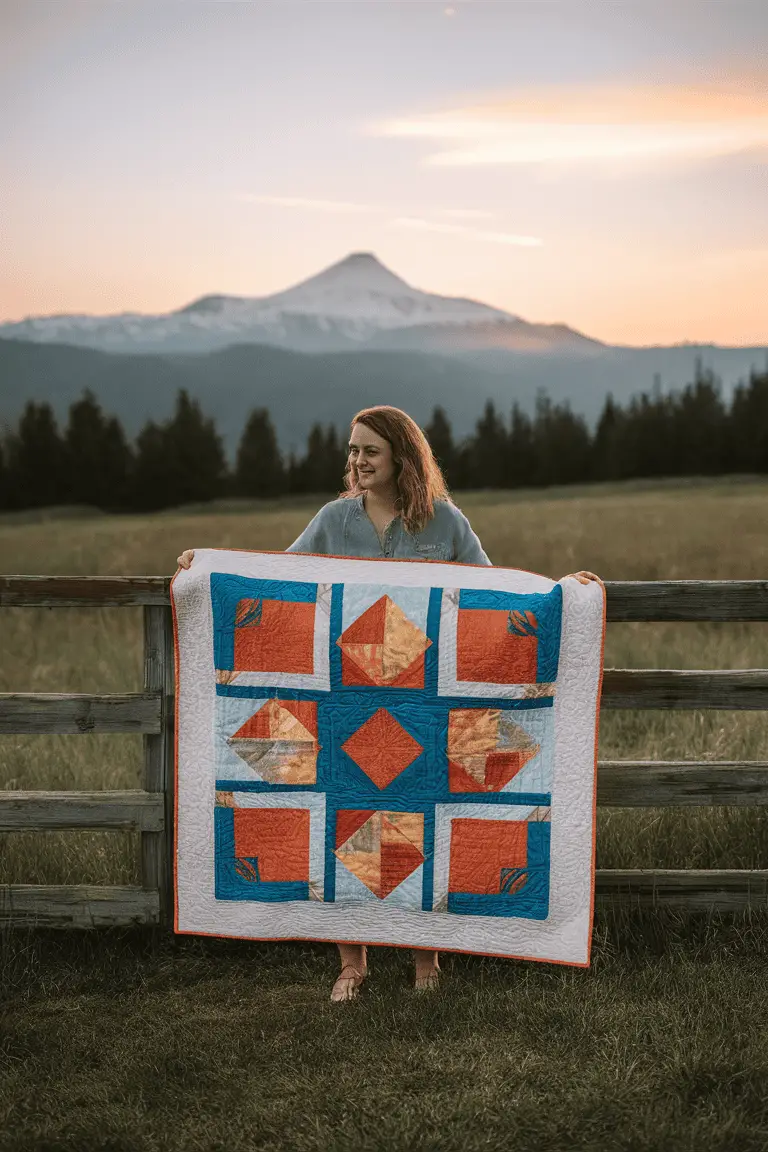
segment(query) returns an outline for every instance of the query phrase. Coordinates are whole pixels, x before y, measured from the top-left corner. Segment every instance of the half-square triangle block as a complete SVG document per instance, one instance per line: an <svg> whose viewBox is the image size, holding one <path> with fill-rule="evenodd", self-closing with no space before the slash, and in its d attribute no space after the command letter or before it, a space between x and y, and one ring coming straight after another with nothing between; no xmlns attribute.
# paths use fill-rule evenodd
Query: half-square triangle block
<svg viewBox="0 0 768 1152"><path fill-rule="evenodd" d="M335 857L379 899L384 899L423 863L424 823L423 813L376 811L338 811Z"/></svg>
<svg viewBox="0 0 768 1152"><path fill-rule="evenodd" d="M365 723L350 736L342 746L343 750L379 789L384 789L424 751L422 745L409 734L387 709L379 708Z"/></svg>
<svg viewBox="0 0 768 1152"><path fill-rule="evenodd" d="M317 734L317 704L313 701L290 701L271 698L228 739L229 746L262 780L275 784L310 784L316 782L318 745Z"/></svg>
<svg viewBox="0 0 768 1152"><path fill-rule="evenodd" d="M448 735L449 786L450 792L500 792L541 750L540 746L511 714L500 709L452 709L449 714Z"/></svg>
<svg viewBox="0 0 768 1152"><path fill-rule="evenodd" d="M425 634L388 595L383 595L351 624L336 641L342 652L342 682L349 686L407 687L424 688L424 654L432 643Z"/></svg>

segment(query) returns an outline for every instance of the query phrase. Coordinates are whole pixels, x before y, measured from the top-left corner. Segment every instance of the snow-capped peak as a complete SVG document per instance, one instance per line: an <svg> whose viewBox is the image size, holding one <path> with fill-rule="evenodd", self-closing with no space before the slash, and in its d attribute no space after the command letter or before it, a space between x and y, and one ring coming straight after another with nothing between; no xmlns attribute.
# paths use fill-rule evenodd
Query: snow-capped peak
<svg viewBox="0 0 768 1152"><path fill-rule="evenodd" d="M371 253L357 252L295 286L266 297L254 298L216 296L204 297L182 309L182 314L198 316L198 323L211 316L242 323L247 317L258 324L275 324L281 316L323 318L335 323L351 322L357 325L369 326L370 331L347 334L353 339L363 339L377 330L428 324L465 323L513 318L507 313L473 301L440 296L415 289L387 268Z"/></svg>

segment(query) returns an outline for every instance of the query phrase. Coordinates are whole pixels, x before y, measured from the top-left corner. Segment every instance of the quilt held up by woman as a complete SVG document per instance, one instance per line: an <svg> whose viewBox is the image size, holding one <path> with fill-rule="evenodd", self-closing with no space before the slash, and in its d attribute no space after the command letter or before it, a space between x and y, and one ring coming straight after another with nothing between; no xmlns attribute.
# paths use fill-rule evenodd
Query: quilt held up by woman
<svg viewBox="0 0 768 1152"><path fill-rule="evenodd" d="M176 931L248 938L331 940L466 951L586 965L589 961L593 906L595 767L605 612L603 588L567 577L558 583L525 571L435 562L363 560L292 554L198 550L191 570L178 572L172 586L177 648Z"/></svg>

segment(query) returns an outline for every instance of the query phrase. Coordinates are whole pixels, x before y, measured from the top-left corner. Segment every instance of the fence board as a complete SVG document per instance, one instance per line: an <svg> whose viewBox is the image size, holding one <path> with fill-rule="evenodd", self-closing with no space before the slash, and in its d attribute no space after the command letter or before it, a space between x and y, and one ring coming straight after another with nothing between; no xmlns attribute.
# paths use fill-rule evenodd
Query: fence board
<svg viewBox="0 0 768 1152"><path fill-rule="evenodd" d="M640 709L695 709L762 710L768 709L768 669L728 670L605 669L601 700L601 708Z"/></svg>
<svg viewBox="0 0 768 1152"><path fill-rule="evenodd" d="M70 928L98 928L134 924L151 925L159 922L159 894L136 887L104 887L84 885L62 886L27 885L0 885L0 925Z"/></svg>
<svg viewBox="0 0 768 1152"><path fill-rule="evenodd" d="M700 910L738 911L748 908L768 908L768 870L597 870L596 875L596 898L602 906L665 906L682 908L689 911Z"/></svg>
<svg viewBox="0 0 768 1152"><path fill-rule="evenodd" d="M0 792L0 831L27 830L117 829L162 832L164 825L164 794L137 790L114 791L10 791Z"/></svg>
<svg viewBox="0 0 768 1152"><path fill-rule="evenodd" d="M597 804L606 806L633 807L711 805L768 805L768 762L598 761Z"/></svg>
<svg viewBox="0 0 768 1152"><path fill-rule="evenodd" d="M691 911L721 911L730 912L768 907L768 870L598 870L596 874L596 900L601 907L674 907ZM0 924L58 927L92 928L131 924L157 924L160 918L159 893L141 888L124 887L0 885Z"/></svg>
<svg viewBox="0 0 768 1152"><path fill-rule="evenodd" d="M171 721L172 678L163 691L159 688L141 693L101 695L72 694L0 693L0 734L32 734L135 733L161 737ZM689 671L685 670L605 669L601 707L627 709L670 708L744 710L768 709L768 670ZM167 651L165 661L172 677L171 649L172 639L170 622L164 626ZM149 610L169 617L168 609ZM168 743L164 736L167 756Z"/></svg>
<svg viewBox="0 0 768 1152"><path fill-rule="evenodd" d="M733 621L768 621L768 581L753 580L747 581L730 580L716 581L679 580L675 581L606 581L607 620L612 622Z"/></svg>
<svg viewBox="0 0 768 1152"><path fill-rule="evenodd" d="M1 576L0 581L0 607L114 607L152 605L168 605L170 577L107 577L31 576Z"/></svg>
<svg viewBox="0 0 768 1152"><path fill-rule="evenodd" d="M75 694L0 693L0 734L66 734L121 733L153 734L161 731L162 700L159 692L99 695Z"/></svg>
<svg viewBox="0 0 768 1152"><path fill-rule="evenodd" d="M768 621L768 581L692 581L606 581L607 619L613 622L656 621ZM170 576L102 577L26 576L0 576L0 606L75 607L160 606L169 605Z"/></svg>

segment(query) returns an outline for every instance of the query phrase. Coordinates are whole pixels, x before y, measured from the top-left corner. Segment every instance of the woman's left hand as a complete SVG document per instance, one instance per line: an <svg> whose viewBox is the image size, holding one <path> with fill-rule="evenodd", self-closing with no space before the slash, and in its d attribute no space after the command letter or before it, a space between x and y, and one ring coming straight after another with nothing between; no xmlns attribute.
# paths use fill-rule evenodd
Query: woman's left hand
<svg viewBox="0 0 768 1152"><path fill-rule="evenodd" d="M595 574L588 571L580 571L575 573L570 573L566 578L571 577L576 578L581 584L586 585L593 580L602 586L603 582L600 577Z"/></svg>

